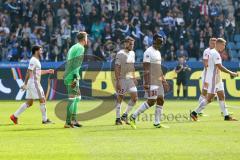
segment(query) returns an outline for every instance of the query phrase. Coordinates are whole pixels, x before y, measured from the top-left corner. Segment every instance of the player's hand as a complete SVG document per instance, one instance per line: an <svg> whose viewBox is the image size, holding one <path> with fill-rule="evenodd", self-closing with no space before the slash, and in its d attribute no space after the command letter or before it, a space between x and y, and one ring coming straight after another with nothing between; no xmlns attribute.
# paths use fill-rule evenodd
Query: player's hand
<svg viewBox="0 0 240 160"><path fill-rule="evenodd" d="M78 96L81 96L81 93L80 88L77 93Z"/></svg>
<svg viewBox="0 0 240 160"><path fill-rule="evenodd" d="M76 86L76 81L74 80L71 84L71 88L75 88Z"/></svg>
<svg viewBox="0 0 240 160"><path fill-rule="evenodd" d="M54 74L54 70L53 69L49 69L48 72L50 74Z"/></svg>
<svg viewBox="0 0 240 160"><path fill-rule="evenodd" d="M26 90L27 90L27 85L23 84L25 85L23 85L20 87L23 91Z"/></svg>
<svg viewBox="0 0 240 160"><path fill-rule="evenodd" d="M232 72L231 71L230 76L234 78L237 77L238 77L238 73L234 72Z"/></svg>
<svg viewBox="0 0 240 160"><path fill-rule="evenodd" d="M150 88L149 84L144 84L143 86L145 91L148 91Z"/></svg>
<svg viewBox="0 0 240 160"><path fill-rule="evenodd" d="M164 90L164 92L169 92L170 91L170 87L167 81L165 80L162 81L162 82Z"/></svg>

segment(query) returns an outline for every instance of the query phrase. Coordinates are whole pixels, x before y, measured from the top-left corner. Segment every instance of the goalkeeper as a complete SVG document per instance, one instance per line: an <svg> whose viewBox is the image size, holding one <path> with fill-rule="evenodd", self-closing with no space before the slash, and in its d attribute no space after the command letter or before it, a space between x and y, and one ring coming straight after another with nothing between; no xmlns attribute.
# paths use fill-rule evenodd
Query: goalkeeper
<svg viewBox="0 0 240 160"><path fill-rule="evenodd" d="M78 103L81 99L81 95L79 87L80 74L79 74L84 55L84 46L87 45L87 33L85 32L78 32L77 37L78 43L77 43L70 48L67 55L67 60L65 68L64 77L64 83L67 89L68 97L67 112L65 128L70 128L81 127L82 125L78 123L77 116L77 109Z"/></svg>

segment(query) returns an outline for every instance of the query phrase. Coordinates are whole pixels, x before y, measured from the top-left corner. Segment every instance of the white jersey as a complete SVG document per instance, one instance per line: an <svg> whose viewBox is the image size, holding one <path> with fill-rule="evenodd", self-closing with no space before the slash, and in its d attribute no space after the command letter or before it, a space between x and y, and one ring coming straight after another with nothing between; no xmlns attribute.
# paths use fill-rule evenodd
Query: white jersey
<svg viewBox="0 0 240 160"><path fill-rule="evenodd" d="M135 52L133 51L129 51L128 54L125 50L121 50L117 53L116 58L115 64L119 65L121 66L120 77L122 79L129 79L134 78L134 74L135 70L134 66L135 60Z"/></svg>
<svg viewBox="0 0 240 160"><path fill-rule="evenodd" d="M149 76L150 80L150 85L160 85L161 83L162 77L163 75L161 67L161 54L159 50L157 50L152 46L150 47L144 52L143 63L150 63L150 78Z"/></svg>
<svg viewBox="0 0 240 160"><path fill-rule="evenodd" d="M162 77L163 75L161 67L161 55L160 51L155 49L155 48L151 46L151 47L148 48L144 53L143 63L150 63L150 83L150 91L145 93L145 97L149 99L155 99L159 96L164 96L164 90L162 84Z"/></svg>
<svg viewBox="0 0 240 160"><path fill-rule="evenodd" d="M36 58L34 57L33 56L30 60L29 64L28 69L31 70L30 78L29 79L28 83L34 83L38 82L36 83L40 84L41 76L41 65L40 61Z"/></svg>
<svg viewBox="0 0 240 160"><path fill-rule="evenodd" d="M217 67L216 64L222 64L222 60L220 55L218 51L215 49L214 49L210 50L210 52L208 61L207 76L206 74L207 80L207 82L212 84L217 84L221 82L222 82L221 76L220 75L220 71Z"/></svg>
<svg viewBox="0 0 240 160"><path fill-rule="evenodd" d="M26 98L27 99L38 99L45 98L44 92L42 87L40 83L41 77L41 64L39 60L37 58L33 57L30 60L29 64L28 69L31 70L30 77L28 81L27 87Z"/></svg>
<svg viewBox="0 0 240 160"><path fill-rule="evenodd" d="M148 48L144 53L143 62L151 63L156 64L160 64L161 66L161 54L159 50L157 50L152 46Z"/></svg>

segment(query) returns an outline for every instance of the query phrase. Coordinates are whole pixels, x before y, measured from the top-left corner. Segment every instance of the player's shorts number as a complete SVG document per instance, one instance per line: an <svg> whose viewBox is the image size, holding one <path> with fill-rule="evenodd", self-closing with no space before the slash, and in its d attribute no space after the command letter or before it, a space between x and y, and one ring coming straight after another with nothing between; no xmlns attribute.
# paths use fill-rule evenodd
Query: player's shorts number
<svg viewBox="0 0 240 160"><path fill-rule="evenodd" d="M148 97L158 96L157 95L157 90L149 90L148 93Z"/></svg>
<svg viewBox="0 0 240 160"><path fill-rule="evenodd" d="M118 90L119 95L120 94L124 94L125 90L123 89L119 89L121 90Z"/></svg>

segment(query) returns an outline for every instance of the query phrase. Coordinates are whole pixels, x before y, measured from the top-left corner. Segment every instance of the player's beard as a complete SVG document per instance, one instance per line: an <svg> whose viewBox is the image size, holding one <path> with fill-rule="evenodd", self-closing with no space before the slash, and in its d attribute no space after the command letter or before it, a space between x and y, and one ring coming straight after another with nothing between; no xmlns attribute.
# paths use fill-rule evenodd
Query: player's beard
<svg viewBox="0 0 240 160"><path fill-rule="evenodd" d="M41 60L43 59L43 53L39 53L38 56L40 61Z"/></svg>
<svg viewBox="0 0 240 160"><path fill-rule="evenodd" d="M132 49L130 47L126 47L125 50L127 50L129 53Z"/></svg>
<svg viewBox="0 0 240 160"><path fill-rule="evenodd" d="M157 50L160 50L161 49L161 45L157 44L155 46L154 44L154 48Z"/></svg>
<svg viewBox="0 0 240 160"><path fill-rule="evenodd" d="M129 53L131 50L131 48L126 48L126 49Z"/></svg>

